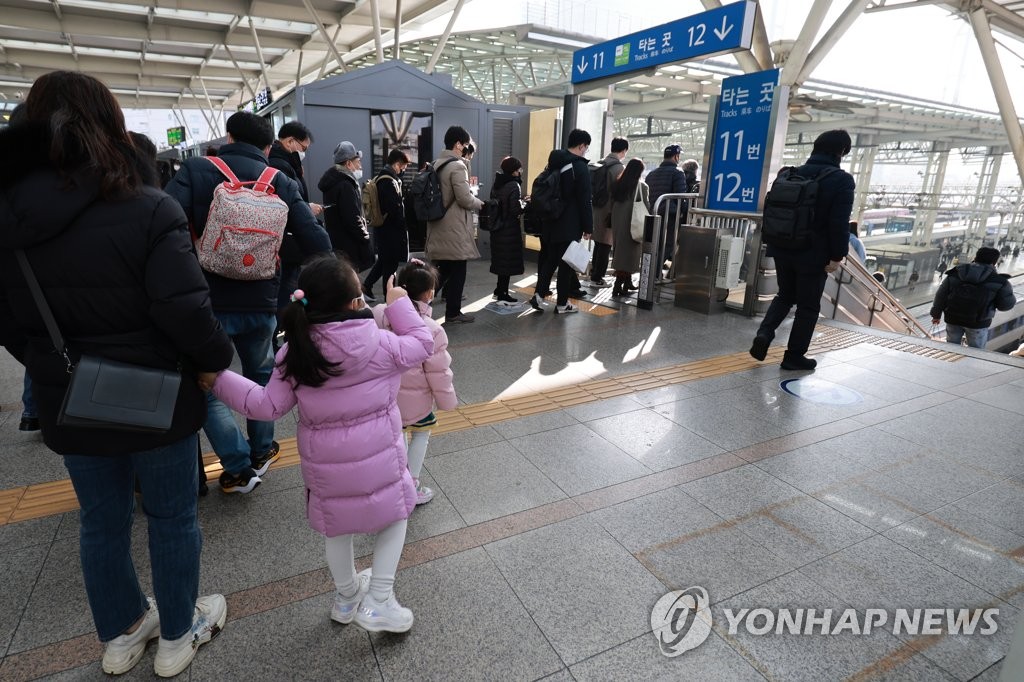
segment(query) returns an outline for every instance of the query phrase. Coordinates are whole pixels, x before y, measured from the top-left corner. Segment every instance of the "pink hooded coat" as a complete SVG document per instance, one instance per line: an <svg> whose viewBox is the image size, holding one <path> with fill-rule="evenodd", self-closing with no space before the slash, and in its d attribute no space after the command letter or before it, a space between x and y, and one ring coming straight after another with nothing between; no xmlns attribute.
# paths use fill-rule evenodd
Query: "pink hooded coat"
<svg viewBox="0 0 1024 682"><path fill-rule="evenodd" d="M320 388L298 385L283 377L281 367L276 367L266 388L230 371L222 372L212 389L215 395L232 408L251 419L272 421L288 413L297 403L300 411L297 437L301 468L307 491L307 515L310 526L328 537L375 532L409 516L416 503L416 491L407 467L407 457L397 400L402 372L421 365L433 351L431 334L406 296L387 307L385 315L393 332L380 329L370 317L313 326L313 338L328 361L341 362L342 375L329 378ZM277 355L279 364L287 350L287 345Z"/></svg>
<svg viewBox="0 0 1024 682"><path fill-rule="evenodd" d="M421 364L405 372L402 376L398 399L403 425L408 426L426 417L434 408L435 403L440 410L454 410L459 403L453 385L453 374L450 368L451 357L447 350L448 338L442 326L432 318L430 304L419 301L413 301L416 307L433 338L434 348L433 354ZM373 307L373 313L378 325L385 329L391 329L383 305Z"/></svg>

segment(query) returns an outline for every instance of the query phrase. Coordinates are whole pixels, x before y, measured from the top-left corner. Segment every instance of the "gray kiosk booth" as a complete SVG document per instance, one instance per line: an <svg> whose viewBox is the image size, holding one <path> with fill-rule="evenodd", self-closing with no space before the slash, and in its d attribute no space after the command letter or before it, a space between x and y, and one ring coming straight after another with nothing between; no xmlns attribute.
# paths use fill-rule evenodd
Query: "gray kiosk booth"
<svg viewBox="0 0 1024 682"><path fill-rule="evenodd" d="M495 172L506 155L527 159L529 137L529 107L486 104L453 87L451 76L443 74L428 74L399 61L391 61L301 86L261 110L258 114L270 119L276 131L286 121L299 120L309 127L315 139L304 160L311 201L322 201L316 183L333 162L333 149L341 140L350 140L363 154L364 177L368 178L381 169L388 153L397 147L412 159L406 177L406 187L422 164L437 157L443 147L444 132L452 125L461 125L472 135L477 151L471 163L471 178L477 178L478 196L488 198ZM410 216L409 224L411 245L414 249L422 237ZM486 246L487 233L481 231L482 245Z"/></svg>

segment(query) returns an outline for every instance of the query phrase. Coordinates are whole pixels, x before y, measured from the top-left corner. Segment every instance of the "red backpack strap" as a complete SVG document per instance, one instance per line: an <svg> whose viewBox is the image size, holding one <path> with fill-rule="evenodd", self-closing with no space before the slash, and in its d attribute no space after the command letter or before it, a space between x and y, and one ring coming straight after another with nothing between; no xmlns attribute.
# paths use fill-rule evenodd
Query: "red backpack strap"
<svg viewBox="0 0 1024 682"><path fill-rule="evenodd" d="M202 157L207 159L231 182L235 184L241 184L237 177L223 160L218 157Z"/></svg>
<svg viewBox="0 0 1024 682"><path fill-rule="evenodd" d="M272 184L271 184L279 170L271 166L267 166L256 181L253 188L257 191L273 194L275 190Z"/></svg>

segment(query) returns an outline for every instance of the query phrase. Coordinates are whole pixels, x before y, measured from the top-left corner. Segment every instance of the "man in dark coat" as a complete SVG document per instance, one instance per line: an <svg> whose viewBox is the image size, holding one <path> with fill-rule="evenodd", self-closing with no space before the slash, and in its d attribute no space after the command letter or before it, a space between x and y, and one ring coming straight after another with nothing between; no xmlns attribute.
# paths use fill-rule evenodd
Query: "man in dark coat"
<svg viewBox="0 0 1024 682"><path fill-rule="evenodd" d="M565 207L559 219L545 223L542 236L544 242L541 261L538 266L538 279L535 292L548 291L552 277L557 269L557 289L556 314L576 313L579 309L568 301L569 297L579 286L574 270L561 259L570 243L589 236L593 230L592 193L588 161L585 156L590 147L591 137L587 131L575 129L568 134L567 149L551 151L547 167L554 173L559 173L561 183L560 194ZM536 309L540 309L541 298L538 292L531 298L531 305Z"/></svg>
<svg viewBox="0 0 1024 682"><path fill-rule="evenodd" d="M280 276L280 271L273 279L254 281L233 280L206 272L214 313L234 343L245 376L262 385L267 383L273 368L272 337L275 330ZM278 456L278 445L273 441L274 423L248 420L246 440L229 408L209 393L208 415L203 428L224 468L220 483L225 492L249 492L261 482L260 478ZM219 156L241 181L256 180L267 166L267 155L274 139L269 122L248 112L236 112L226 122L229 143L220 147ZM183 208L198 239L204 232L214 189L226 179L205 157L187 160L165 189ZM318 224L295 182L279 172L272 181L276 194L290 207L286 230L292 232L304 256L330 251L330 244L325 232Z"/></svg>
<svg viewBox="0 0 1024 682"><path fill-rule="evenodd" d="M333 249L344 254L358 273L373 265L374 259L363 208L360 184L363 174L361 162L362 153L350 141L343 141L334 149L334 165L327 169L317 184L323 194L325 205L324 214L328 233ZM372 295L367 295L367 301L375 301Z"/></svg>
<svg viewBox="0 0 1024 682"><path fill-rule="evenodd" d="M774 258L778 284L778 292L769 307L750 349L750 355L763 361L776 330L795 303L797 308L786 351L781 366L787 370L814 370L816 361L805 356L819 315L821 297L828 274L834 272L849 252L849 220L854 199L855 181L850 174L840 169L820 178L813 220L813 236L810 246L804 249L791 249L768 245L767 256ZM812 152L806 164L796 170L803 177L814 177L831 167L839 168L842 158L850 152L851 138L845 130L833 130L822 133L814 142Z"/></svg>
<svg viewBox="0 0 1024 682"><path fill-rule="evenodd" d="M679 145L673 144L665 148L663 162L648 174L645 180L649 188L650 202L652 209L659 198L665 194L686 193L688 185L686 176L679 166L682 149ZM662 236L663 240L659 246L658 256L654 262L661 263L674 257L676 238L676 226L681 218L679 209L668 210L668 204L663 204L659 209L659 213L662 217ZM659 270L658 277L662 276Z"/></svg>
<svg viewBox="0 0 1024 682"><path fill-rule="evenodd" d="M995 268L1001 253L992 247L980 247L972 263L959 265L945 273L946 277L937 290L931 310L932 323L937 326L945 316L947 342L960 345L965 335L970 347L985 349L988 340L989 331L996 309L1003 311L1010 310L1016 305L1016 297L1008 275L998 273Z"/></svg>
<svg viewBox="0 0 1024 682"><path fill-rule="evenodd" d="M308 203L314 216L321 220L323 209L320 204L309 202L308 189L304 176L302 161L313 141L312 134L306 126L298 121L290 121L281 127L268 155L268 164L296 182L302 199ZM279 317L290 302L290 296L297 286L299 269L304 259L304 255L293 234L286 231L280 248L281 270L281 282L278 298ZM277 347L275 334L275 349Z"/></svg>
<svg viewBox="0 0 1024 682"><path fill-rule="evenodd" d="M397 270L399 264L408 261L408 237L402 188L402 177L410 162L406 153L398 149L393 149L388 155L385 166L373 180L377 193L379 208L384 218L383 224L373 227L378 259L363 282L363 289L372 296L372 289L378 280L382 280L384 289L391 277Z"/></svg>

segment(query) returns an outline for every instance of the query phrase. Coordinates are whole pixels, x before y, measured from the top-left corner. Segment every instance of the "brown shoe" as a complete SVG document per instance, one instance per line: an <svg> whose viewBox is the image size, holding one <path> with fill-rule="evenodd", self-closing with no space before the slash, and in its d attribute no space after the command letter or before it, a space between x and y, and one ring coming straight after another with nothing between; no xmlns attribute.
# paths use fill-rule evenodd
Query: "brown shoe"
<svg viewBox="0 0 1024 682"><path fill-rule="evenodd" d="M451 323L471 323L475 321L475 318L472 314L462 313L457 316L451 317L446 317L446 322Z"/></svg>

